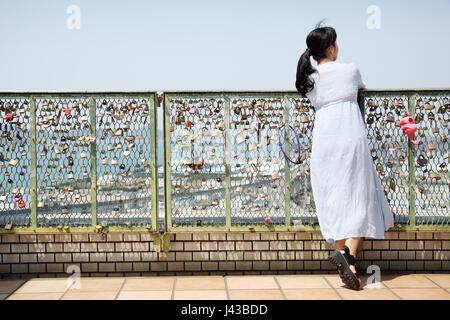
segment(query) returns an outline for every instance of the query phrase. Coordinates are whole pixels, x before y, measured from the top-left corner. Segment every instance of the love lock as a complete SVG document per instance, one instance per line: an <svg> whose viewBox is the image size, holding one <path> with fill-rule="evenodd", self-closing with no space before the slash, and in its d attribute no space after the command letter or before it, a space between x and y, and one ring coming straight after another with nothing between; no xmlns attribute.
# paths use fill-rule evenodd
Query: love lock
<svg viewBox="0 0 450 320"><path fill-rule="evenodd" d="M22 200L22 196L21 193L17 193L14 197L15 201L18 202Z"/></svg>
<svg viewBox="0 0 450 320"><path fill-rule="evenodd" d="M73 171L70 171L67 176L68 179L70 180L74 179L74 175Z"/></svg>
<svg viewBox="0 0 450 320"><path fill-rule="evenodd" d="M9 161L8 164L13 167L15 167L18 163L19 161L17 159L13 159Z"/></svg>
<svg viewBox="0 0 450 320"><path fill-rule="evenodd" d="M394 193L396 189L395 180L393 178L390 178L390 183L389 181L390 188Z"/></svg>
<svg viewBox="0 0 450 320"><path fill-rule="evenodd" d="M395 122L395 117L392 112L388 112L386 117L386 121L389 122Z"/></svg>
<svg viewBox="0 0 450 320"><path fill-rule="evenodd" d="M432 132L435 133L439 133L439 129L437 125L437 122L434 120L432 120L432 126L431 124L432 130ZM433 125L434 122L434 127Z"/></svg>
<svg viewBox="0 0 450 320"><path fill-rule="evenodd" d="M437 148L435 144L433 143L429 143L428 145L428 149L431 150L437 150Z"/></svg>

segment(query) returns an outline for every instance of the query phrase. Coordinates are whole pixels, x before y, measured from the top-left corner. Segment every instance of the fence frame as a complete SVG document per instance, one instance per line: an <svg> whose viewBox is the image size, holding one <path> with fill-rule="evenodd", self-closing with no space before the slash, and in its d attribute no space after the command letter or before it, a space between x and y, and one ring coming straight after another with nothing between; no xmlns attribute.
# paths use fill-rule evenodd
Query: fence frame
<svg viewBox="0 0 450 320"><path fill-rule="evenodd" d="M163 128L164 160L164 189L165 201L164 224L163 232L184 231L182 230L209 231L213 230L236 231L248 230L248 226L233 226L231 222L231 192L230 141L230 95L247 97L268 98L275 96L283 98L284 108L284 123L289 124L289 97L306 98L294 91L284 90L274 91L166 91L162 94L164 104ZM225 226L195 227L172 227L170 153L170 97L184 98L201 97L224 99L225 112L225 213L226 221ZM158 217L158 183L157 160L157 124L156 107L158 103L156 92L152 91L110 91L106 92L86 91L84 92L0 92L0 98L21 98L30 100L30 146L31 160L30 164L31 176L30 182L31 192L31 227L16 226L11 230L0 229L0 233L43 232L58 232L57 227L39 227L37 212L36 129L36 99L90 98L91 137L96 138L96 121L96 111L95 98L108 98L149 97L149 104L151 156L151 198L152 202L151 213L151 229L134 226L127 227L115 226L108 227L108 231L160 231ZM361 98L359 105L364 119L365 112L364 103L366 98L387 97L402 95L408 96L408 111L413 118L415 114L415 99L420 95L450 95L450 88L420 88L416 89L360 89ZM415 156L417 147L408 141L408 158L409 220L406 225L396 225L392 230L450 230L450 225L416 225ZM97 208L96 143L91 143L91 197L92 227L71 227L69 232L87 232L97 225ZM291 225L290 208L290 186L286 181L290 181L288 166L285 165L285 224L272 226L254 226L253 231L296 231ZM311 226L305 225L303 230L321 230L318 225Z"/></svg>
<svg viewBox="0 0 450 320"><path fill-rule="evenodd" d="M154 91L106 91L102 92L96 91L76 91L56 92L31 91L27 92L0 92L0 98L11 99L28 99L30 104L30 152L31 156L30 167L30 183L31 203L30 208L32 221L30 226L16 226L11 230L0 229L0 233L41 232L79 232L96 231L97 221L97 154L96 150L97 142L96 130L97 120L97 108L95 99L128 98L144 98L149 100L150 150L151 201L151 228L134 226L132 228L119 226L104 226L110 231L128 231L147 230L145 231L157 230L158 220L158 197L157 150L156 136L157 128L156 110L157 102L157 93ZM37 172L36 119L37 115L36 108L36 99L89 99L90 131L90 136L95 139L90 145L90 159L91 209L92 221L90 227L77 227L69 226L69 230L61 230L55 226L47 227L43 227L39 226L37 211Z"/></svg>

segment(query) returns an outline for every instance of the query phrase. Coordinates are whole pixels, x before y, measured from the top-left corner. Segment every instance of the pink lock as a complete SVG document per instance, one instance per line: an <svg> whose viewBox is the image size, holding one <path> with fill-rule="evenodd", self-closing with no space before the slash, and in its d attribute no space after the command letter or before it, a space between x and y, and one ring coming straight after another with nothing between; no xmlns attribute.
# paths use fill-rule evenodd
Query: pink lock
<svg viewBox="0 0 450 320"><path fill-rule="evenodd" d="M196 109L193 107L191 108L190 108L188 112L190 113L188 114L195 114L196 113Z"/></svg>
<svg viewBox="0 0 450 320"><path fill-rule="evenodd" d="M11 112L10 114L6 114L5 116L5 120L8 121L12 120L14 116Z"/></svg>
<svg viewBox="0 0 450 320"><path fill-rule="evenodd" d="M412 118L408 112L406 112L405 115L405 117L400 120L400 124L402 129L407 135L411 143L415 144L413 145L418 145L419 142L411 139L417 129L417 125L414 123L414 119Z"/></svg>

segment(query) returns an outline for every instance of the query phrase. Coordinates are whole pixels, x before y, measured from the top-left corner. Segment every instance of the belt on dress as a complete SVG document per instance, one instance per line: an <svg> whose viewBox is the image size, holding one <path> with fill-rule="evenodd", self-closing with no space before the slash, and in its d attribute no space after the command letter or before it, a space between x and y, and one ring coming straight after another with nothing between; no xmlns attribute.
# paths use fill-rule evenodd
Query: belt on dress
<svg viewBox="0 0 450 320"><path fill-rule="evenodd" d="M318 110L321 110L323 108L329 107L329 106L343 102L349 101L353 101L357 102L357 96L349 96L347 97L341 98L337 100L327 103L319 107Z"/></svg>

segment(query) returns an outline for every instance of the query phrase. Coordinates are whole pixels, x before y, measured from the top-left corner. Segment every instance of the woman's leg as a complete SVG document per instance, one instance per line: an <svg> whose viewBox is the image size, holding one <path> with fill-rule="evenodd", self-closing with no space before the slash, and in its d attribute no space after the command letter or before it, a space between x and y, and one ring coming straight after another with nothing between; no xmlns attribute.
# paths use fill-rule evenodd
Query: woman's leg
<svg viewBox="0 0 450 320"><path fill-rule="evenodd" d="M335 249L343 252L344 250L344 246L346 246L350 249L350 254L354 256L356 259L356 252L358 248L360 239L359 237L357 238L350 238L338 240L335 241ZM356 273L356 270L354 266L349 266L352 271L352 272Z"/></svg>
<svg viewBox="0 0 450 320"><path fill-rule="evenodd" d="M345 244L349 249L352 256L356 257L356 252L358 248L360 239L359 237L357 238L349 238L345 240ZM352 271L352 272L356 274L356 270L355 266L351 265L349 266ZM361 281L358 277L358 281L360 282L361 285Z"/></svg>
<svg viewBox="0 0 450 320"><path fill-rule="evenodd" d="M340 251L343 255L344 251L344 246L348 247L350 252L349 253L355 257L356 251L358 247L360 239L361 238L349 238L345 239L335 240L335 247L336 251ZM338 268L339 273L342 280L344 284L349 285L346 280L348 280L348 275L346 279L345 277L342 270ZM334 254L330 255L330 260L333 264L337 265L339 262L335 260L337 258L332 256L336 253L332 253ZM350 270L355 274L356 274L356 270L354 265L349 265ZM361 280L357 277L356 277L359 282L360 287L361 285ZM340 259L339 257L338 260Z"/></svg>
<svg viewBox="0 0 450 320"><path fill-rule="evenodd" d="M346 239L341 239L343 240L336 240L335 243L335 249L341 251L345 250L344 249Z"/></svg>
<svg viewBox="0 0 450 320"><path fill-rule="evenodd" d="M350 252L351 255L355 256L359 245L360 238L359 237L357 238L351 238L345 239L345 245L349 248Z"/></svg>

